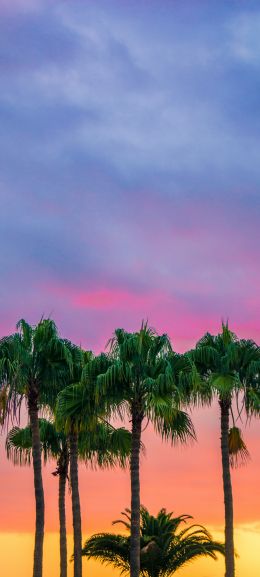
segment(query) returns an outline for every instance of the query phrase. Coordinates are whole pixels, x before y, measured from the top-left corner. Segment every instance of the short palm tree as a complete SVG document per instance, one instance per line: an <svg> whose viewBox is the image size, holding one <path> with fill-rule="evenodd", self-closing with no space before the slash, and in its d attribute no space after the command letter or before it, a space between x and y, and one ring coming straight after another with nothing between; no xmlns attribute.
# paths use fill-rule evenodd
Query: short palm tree
<svg viewBox="0 0 260 577"><path fill-rule="evenodd" d="M97 466L102 468L118 466L124 467L130 452L131 440L131 436L129 432L122 428L118 429L103 423L98 423L93 434L89 435L84 432L79 433L79 456L80 460L86 463L90 462L92 466ZM57 460L57 467L53 474L59 477L59 513L60 535L60 577L67 577L67 547L65 501L66 483L68 476L69 454L68 439L64 432L58 432L55 427L54 423L45 419L39 419L40 436L42 447L42 451L45 465L49 458ZM12 460L15 465L30 465L32 458L32 437L30 425L23 428L15 427L9 431L6 441L6 445L7 457Z"/></svg>
<svg viewBox="0 0 260 577"><path fill-rule="evenodd" d="M125 412L130 419L132 432L132 441L130 465L131 479L131 518L130 573L131 577L139 577L140 571L140 482L139 471L142 428L145 419L152 423L155 429L163 438L183 442L195 437L194 429L188 414L181 409L182 394L179 380L173 369L173 355L167 334L160 336L144 322L138 332L129 333L122 329L116 330L113 337L110 341L110 352L107 358L107 369L100 367L100 373L97 377L96 394L106 395L108 400L108 410L121 415ZM178 374L180 371L181 361L179 367Z"/></svg>
<svg viewBox="0 0 260 577"><path fill-rule="evenodd" d="M167 513L165 509L161 509L156 517L150 515L146 508L141 507L140 542L140 576L145 577L170 577L189 562L201 557L208 556L215 560L217 559L216 553L224 554L224 545L213 540L210 534L202 525L192 525L180 530L180 525L193 518L188 515L182 515L174 518L172 513ZM100 533L92 536L85 543L81 554L89 559L95 559L105 564L110 564L116 569L121 570L121 574L130 574L130 537L126 535L120 535L108 533ZM121 523L127 531L131 531L131 511L127 509L123 513L124 519L116 521L112 524Z"/></svg>
<svg viewBox="0 0 260 577"><path fill-rule="evenodd" d="M68 476L69 455L67 438L65 434L61 432L57 432L54 423L45 419L39 419L39 426L42 451L45 463L51 458L57 460L57 467L53 474L59 477L59 515L60 537L60 577L67 577L67 547L65 503L66 483ZM31 465L32 455L32 436L31 427L28 426L23 428L15 427L9 431L6 441L6 445L7 457L12 460L14 464L27 465Z"/></svg>
<svg viewBox="0 0 260 577"><path fill-rule="evenodd" d="M33 577L42 577L43 542L44 536L44 495L42 479L41 456L41 446L38 415L39 407L49 399L56 396L63 384L68 382L67 378L71 368L71 355L65 341L60 338L55 323L49 319L43 319L35 326L31 326L22 319L17 323L17 332L0 340L0 374L1 390L6 392L5 417L7 421L9 416L19 416L19 409L22 399L26 400L29 416L32 438L32 454L36 510L36 520Z"/></svg>
<svg viewBox="0 0 260 577"><path fill-rule="evenodd" d="M234 539L233 532L233 502L231 476L230 468L239 452L242 458L246 458L248 454L239 429L235 426L230 428L230 417L232 413L232 400L242 398L242 404L246 406L248 411L256 411L257 398L259 403L259 394L256 390L255 385L259 378L260 366L260 349L252 340L240 340L229 329L228 324L222 324L222 332L215 337L208 333L197 342L196 349L190 353L202 377L202 388L196 391L202 401L210 403L216 394L219 403L221 420L221 448L224 498L225 510L225 558L226 568L225 577L234 577L235 571Z"/></svg>

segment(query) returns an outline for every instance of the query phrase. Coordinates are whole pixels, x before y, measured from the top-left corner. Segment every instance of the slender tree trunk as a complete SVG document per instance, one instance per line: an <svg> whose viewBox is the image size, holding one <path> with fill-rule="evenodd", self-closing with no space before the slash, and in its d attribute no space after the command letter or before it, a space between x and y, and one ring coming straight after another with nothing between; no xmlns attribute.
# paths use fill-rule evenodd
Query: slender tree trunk
<svg viewBox="0 0 260 577"><path fill-rule="evenodd" d="M229 451L228 444L229 422L229 415L231 403L230 399L220 399L221 419L221 442L222 464L223 483L225 512L225 577L235 577L234 547L233 526L233 504L232 489L230 469Z"/></svg>
<svg viewBox="0 0 260 577"><path fill-rule="evenodd" d="M139 474L140 456L141 435L142 419L142 415L138 409L133 404L132 417L132 430L131 453L131 459L130 463L131 473L131 526L130 549L130 577L139 577L140 573L140 478Z"/></svg>
<svg viewBox="0 0 260 577"><path fill-rule="evenodd" d="M66 491L66 484L68 473L68 456L67 447L63 451L59 460L59 464L58 468L60 468L59 477L59 512L60 534L60 577L67 577L67 547L66 524L65 497Z"/></svg>
<svg viewBox="0 0 260 577"><path fill-rule="evenodd" d="M82 577L82 541L81 520L80 503L78 481L78 437L76 433L70 433L70 475L72 494L72 502L73 524L74 546L74 577Z"/></svg>
<svg viewBox="0 0 260 577"><path fill-rule="evenodd" d="M34 471L34 484L36 508L36 520L35 539L34 554L33 577L42 577L43 550L44 530L44 515L45 511L43 486L42 477L41 452L41 445L40 436L38 415L37 392L32 388L29 394L28 405L29 414L32 437L33 473Z"/></svg>

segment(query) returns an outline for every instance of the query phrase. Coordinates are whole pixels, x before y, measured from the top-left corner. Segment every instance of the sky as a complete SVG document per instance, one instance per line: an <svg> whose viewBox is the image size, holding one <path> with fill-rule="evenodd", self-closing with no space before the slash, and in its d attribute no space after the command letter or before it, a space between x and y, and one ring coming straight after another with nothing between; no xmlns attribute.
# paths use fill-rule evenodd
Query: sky
<svg viewBox="0 0 260 577"><path fill-rule="evenodd" d="M1 290L0 328L2 336L13 332L19 317L35 324L43 315L53 317L63 336L99 353L117 326L136 331L144 318L161 333L168 332L176 351L185 351L208 330L216 334L225 319L239 336L259 341L260 324L259 317L260 99L260 2L246 0L149 0L95 0L0 0L0 182ZM143 498L155 512L164 505L178 513L188 512L217 532L223 531L223 504L219 450L218 406L194 415L200 440L195 447L175 451L161 443L149 429L146 440L147 453L142 462ZM260 560L254 553L260 545L259 473L259 422L246 427L246 439L252 456L248 467L234 472L235 514L240 557L238 577L243 577L245 564L250 564L250 577L259 576ZM1 497L0 542L16 540L21 577L28 575L25 541L31 547L34 517L31 471L14 469L1 452ZM87 521L83 521L84 533L110 528L111 522L129 502L129 480L126 473L117 472L117 491L113 472L80 472ZM48 551L57 551L51 539L57 529L55 482L47 468L44 474L48 500L52 504L47 515ZM220 561L212 565L193 565L194 577L217 577L224 572ZM109 576L109 569L96 568L98 577ZM10 577L17 575L17 558L12 569L5 573Z"/></svg>

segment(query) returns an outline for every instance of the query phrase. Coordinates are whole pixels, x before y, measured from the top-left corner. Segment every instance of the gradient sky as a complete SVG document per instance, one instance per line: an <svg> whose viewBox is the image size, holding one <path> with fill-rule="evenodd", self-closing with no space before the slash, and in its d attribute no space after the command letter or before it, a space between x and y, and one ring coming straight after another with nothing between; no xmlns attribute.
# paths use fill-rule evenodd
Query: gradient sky
<svg viewBox="0 0 260 577"><path fill-rule="evenodd" d="M0 144L1 326L2 335L13 331L20 316L35 324L43 314L54 317L63 336L99 352L116 327L136 330L144 317L159 331L170 334L175 349L181 351L191 347L206 330L216 332L225 318L240 337L259 339L259 319L260 97L260 2L248 0L153 0L109 1L57 0L0 0ZM219 531L224 527L219 454L218 412L216 408L195 415L199 439L198 446L173 452L148 431L146 440L147 454L143 461L143 501L155 512L164 505L180 513L187 512ZM244 564L250 559L250 577L259 576L260 560L252 552L260 548L259 469L259 422L245 429L252 460L248 467L233 473L240 558L238 577L245 577ZM0 493L1 497L0 542L10 531L23 552L18 531L31 543L34 516L31 471L15 469L1 457ZM117 472L117 492L113 473L82 472L84 532L106 529L129 500L128 474ZM49 468L44 472L48 502L47 531L57 531L56 487ZM193 571L195 577L214 577L222 563ZM21 577L29 575L24 554L18 559ZM106 577L110 571L98 568L97 575ZM14 559L13 575L6 569L6 577L18 574Z"/></svg>

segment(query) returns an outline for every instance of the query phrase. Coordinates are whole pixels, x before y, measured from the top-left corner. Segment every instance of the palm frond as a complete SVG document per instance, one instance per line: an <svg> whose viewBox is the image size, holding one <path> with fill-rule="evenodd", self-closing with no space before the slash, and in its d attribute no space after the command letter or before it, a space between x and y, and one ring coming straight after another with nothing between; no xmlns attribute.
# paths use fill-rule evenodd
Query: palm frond
<svg viewBox="0 0 260 577"><path fill-rule="evenodd" d="M30 425L23 428L16 426L11 429L8 434L6 440L6 450L8 459L12 460L15 465L30 465L32 458L32 438ZM62 451L62 448L65 442L65 434L57 432L54 423L40 417L39 422L39 428L42 451L44 462L46 463L48 459L53 458L57 459Z"/></svg>
<svg viewBox="0 0 260 577"><path fill-rule="evenodd" d="M156 432L165 440L169 440L173 443L186 443L193 440L196 440L196 433L190 416L184 411L173 406L171 400L164 397L160 398L150 399L150 417L154 424Z"/></svg>
<svg viewBox="0 0 260 577"><path fill-rule="evenodd" d="M101 533L92 536L86 541L82 550L82 555L88 558L96 559L103 564L108 565L112 565L115 569L119 569L121 575L128 573L130 560L129 553L129 537L105 533Z"/></svg>
<svg viewBox="0 0 260 577"><path fill-rule="evenodd" d="M192 517L185 515L175 517L164 509L160 510L157 516L150 515L148 510L142 505L141 510L140 543L141 547L141 576L146 577L152 577L156 576L166 577L171 575L183 566L201 556L207 556L215 560L217 559L217 553L224 555L224 545L212 539L211 534L201 525L188 525L184 530L180 530L180 525L189 521ZM129 574L130 564L130 536L103 533L94 535L87 540L82 552L89 559L94 558L103 563L111 565L118 569L124 574ZM122 514L125 519L115 521L114 524L119 523L130 533L131 521L131 511L127 508Z"/></svg>
<svg viewBox="0 0 260 577"><path fill-rule="evenodd" d="M109 468L117 466L125 467L129 459L131 447L131 433L124 428L114 428L108 423L103 423L97 422L94 430L90 432L82 431L79 435L79 457L86 462L88 462L94 467Z"/></svg>
<svg viewBox="0 0 260 577"><path fill-rule="evenodd" d="M56 411L55 410L57 428L60 430L64 429L67 433L72 426L79 431L86 429L91 430L97 421L97 405L95 411L95 403L93 398L90 394L89 389L82 383L76 383L67 386L58 394L57 398Z"/></svg>
<svg viewBox="0 0 260 577"><path fill-rule="evenodd" d="M240 465L245 465L248 461L250 459L250 455L248 450L245 444L243 439L241 430L238 427L234 426L229 430L228 440L228 444L230 460L230 463L233 468L237 467Z"/></svg>
<svg viewBox="0 0 260 577"><path fill-rule="evenodd" d="M11 429L8 434L6 440L6 450L7 458L12 461L14 465L18 465L22 466L31 464L32 454L32 441L31 428L28 426L22 429L16 426Z"/></svg>

